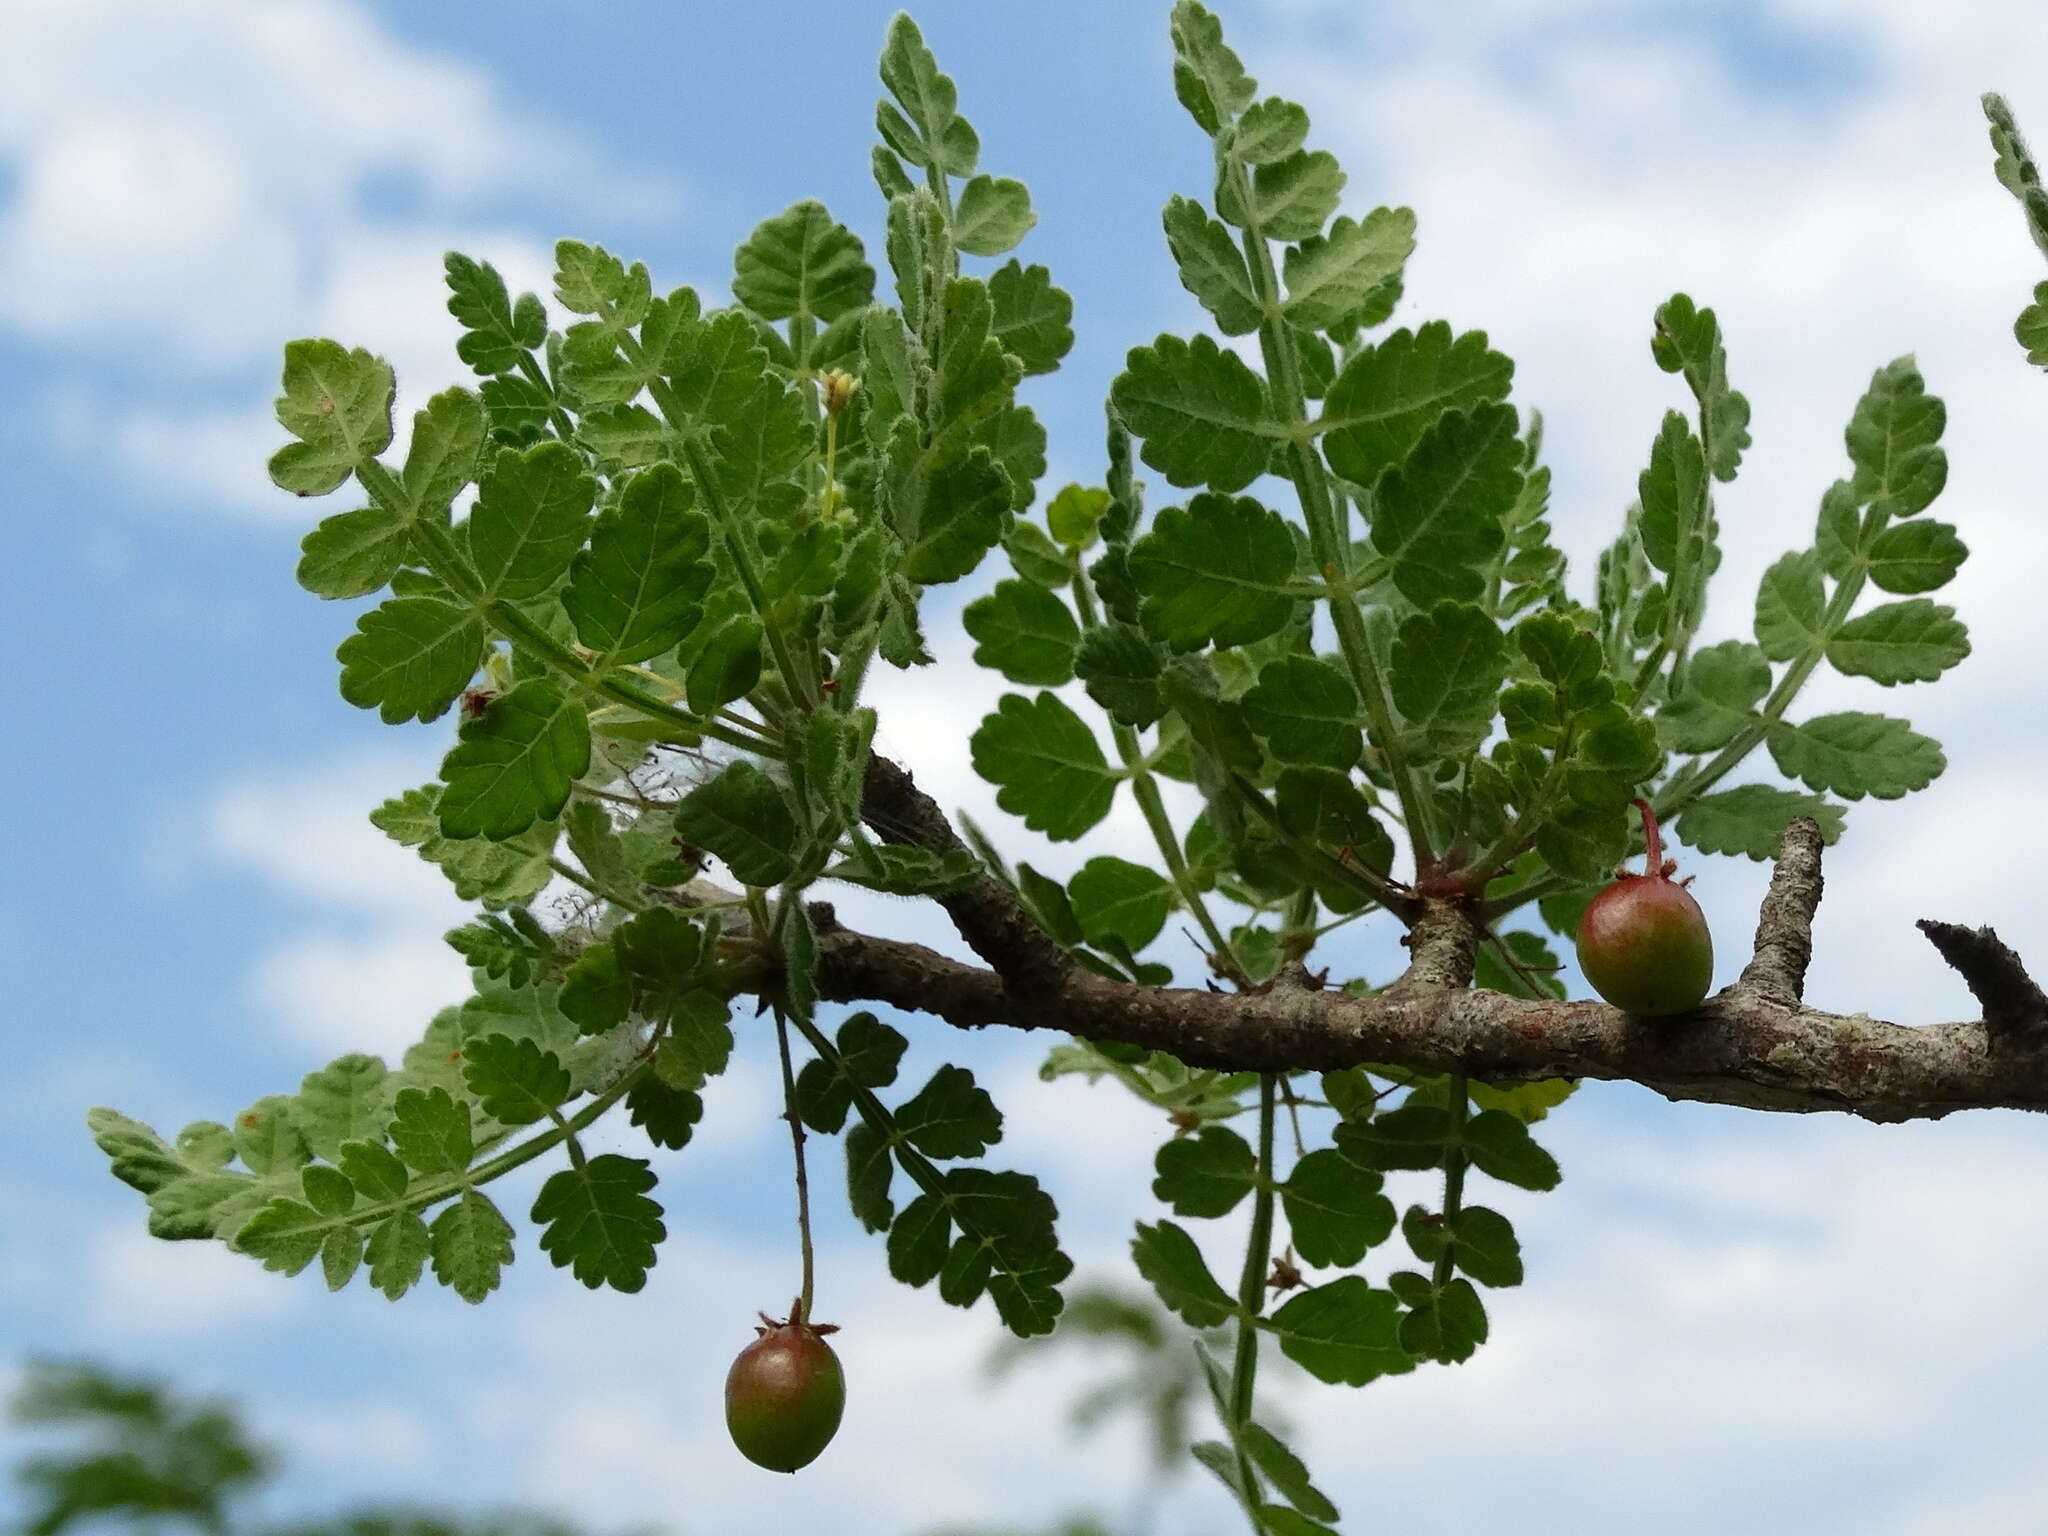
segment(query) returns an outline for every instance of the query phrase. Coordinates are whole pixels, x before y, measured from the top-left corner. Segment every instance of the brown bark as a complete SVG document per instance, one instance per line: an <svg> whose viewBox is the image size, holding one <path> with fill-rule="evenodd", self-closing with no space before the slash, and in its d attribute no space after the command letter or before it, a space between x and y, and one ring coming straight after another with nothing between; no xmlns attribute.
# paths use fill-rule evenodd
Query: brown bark
<svg viewBox="0 0 2048 1536"><path fill-rule="evenodd" d="M1784 1112L1839 1110L1882 1122L1938 1117L1963 1108L2048 1108L2048 999L1991 931L1920 924L1984 1005L1986 1019L1917 1027L1809 1008L1801 1001L1822 885L1820 828L1802 817L1788 826L1758 922L1753 952L1738 981L1686 1015L1641 1020L1600 1002L1528 1000L1469 986L1480 932L1468 908L1439 900L1421 903L1408 937L1412 963L1399 979L1367 998L1325 990L1297 966L1259 992L1147 987L1106 978L1077 964L1037 927L1007 884L991 877L942 902L983 965L961 962L921 945L846 930L823 903L815 905L817 989L824 1000L884 1003L971 1029L999 1023L1167 1051L1193 1066L1233 1070L1326 1070L1377 1064L1503 1080L1590 1078L1635 1081L1668 1097ZM870 811L894 839L959 847L943 817L900 768L885 764L869 772Z"/></svg>

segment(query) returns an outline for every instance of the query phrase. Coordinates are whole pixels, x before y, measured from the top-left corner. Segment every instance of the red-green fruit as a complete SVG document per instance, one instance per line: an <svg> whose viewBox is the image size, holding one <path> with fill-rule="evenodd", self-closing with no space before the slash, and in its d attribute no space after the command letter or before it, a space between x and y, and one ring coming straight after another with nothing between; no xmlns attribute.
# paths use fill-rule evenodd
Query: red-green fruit
<svg viewBox="0 0 2048 1536"><path fill-rule="evenodd" d="M1646 802L1639 800L1646 832L1647 871L1640 875L1626 875L1596 895L1581 917L1577 941L1578 960L1588 981L1605 1001L1634 1015L1655 1016L1687 1012L1702 1001L1711 985L1713 964L1711 936L1702 910L1685 886L1669 879L1673 866L1664 861L1656 822Z"/></svg>
<svg viewBox="0 0 2048 1536"><path fill-rule="evenodd" d="M793 1472L811 1463L833 1439L844 1409L844 1379L840 1362L816 1329L798 1319L779 1325L764 1317L759 1338L740 1353L729 1371L725 1389L726 1418L731 1439L749 1460L772 1471Z"/></svg>

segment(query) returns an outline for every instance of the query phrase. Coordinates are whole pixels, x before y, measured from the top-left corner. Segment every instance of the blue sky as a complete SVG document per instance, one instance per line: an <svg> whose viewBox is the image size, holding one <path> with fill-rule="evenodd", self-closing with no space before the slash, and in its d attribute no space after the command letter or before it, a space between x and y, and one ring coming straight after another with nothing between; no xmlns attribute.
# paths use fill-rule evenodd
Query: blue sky
<svg viewBox="0 0 2048 1536"><path fill-rule="evenodd" d="M437 876L366 826L370 805L433 774L446 726L388 730L337 698L332 651L350 616L297 590L290 570L310 513L265 482L279 344L323 333L391 355L408 401L458 377L437 258L453 244L542 290L551 240L575 234L714 292L755 221L811 195L877 243L867 152L886 4L491 8L305 3L12 0L0 82L0 501L19 542L0 579L13 670L12 853L0 898L16 1067L0 1094L0 1357L87 1353L239 1396L293 1457L278 1514L378 1496L546 1502L600 1524L770 1532L824 1516L858 1534L1126 1507L1130 1437L1070 1440L1060 1419L1085 1370L1047 1365L989 1395L975 1370L994 1324L895 1288L829 1197L824 1247L858 1413L829 1457L796 1481L754 1476L722 1442L716 1386L752 1312L790 1290L783 1165L766 1062L737 1066L696 1145L661 1164L673 1238L642 1297L591 1296L527 1249L492 1303L327 1294L207 1247L153 1245L79 1128L85 1106L107 1101L164 1127L231 1112L351 1047L398 1048L463 981L438 935L461 917ZM1792 0L1690 7L1587 0L1366 8L1336 0L1250 0L1222 7L1232 37L1266 87L1303 101L1351 175L1349 211L1407 202L1422 226L1402 318L1483 326L1518 360L1517 399L1546 411L1559 537L1582 571L1625 505L1670 387L1646 356L1650 312L1678 287L1720 310L1757 441L1721 511L1729 553L1709 638L1743 633L1758 572L1797 539L1842 459L1840 427L1873 367L1911 350L1950 407L1948 516L1977 553L1952 590L1978 653L1924 698L1818 684L1816 705L1905 712L1949 747L1950 773L1911 803L1855 807L1821 919L1815 1000L1919 1023L1970 1011L1910 919L1986 920L2047 968L2038 621L2026 572L2048 560L2032 443L2048 403L2008 336L2039 265L1989 167L1975 93L1999 87L2048 142L2048 22L2030 5ZM1472 1364L1370 1389L1287 1395L1322 1481L1355 1515L1421 1532L1463 1528L1519 1479L1544 1490L1518 1517L1529 1531L1820 1529L2034 1531L2048 1524L2019 1369L2048 1343L2034 1300L2048 1257L2039 1128L2010 1116L1892 1129L1669 1106L1634 1088L1588 1088L1554 1124L1565 1187L1517 1206L1531 1279L1494 1306L1495 1339ZM1158 238L1164 199L1205 190L1205 147L1170 96L1163 5L1052 3L1010 9L952 2L918 12L996 171L1028 181L1041 222L1023 249L1075 295L1078 343L1062 372L1028 391L1052 432L1050 486L1099 476L1100 398L1127 346L1199 323ZM1011 1115L1010 1158L1047 1178L1083 1269L1116 1273L1161 1128L1108 1093L1036 1085L1037 1043L912 1026L920 1059L968 1061ZM946 801L1003 824L966 768L965 729L1000 689L958 667L876 683L885 741ZM1760 874L1719 861L1699 871L1727 966L1750 927ZM1143 831L1119 819L1081 849L1002 841L1056 871L1103 850L1144 857ZM1223 1500L1186 1477L1159 1529L1230 1530ZM936 938L914 908L872 903L861 920ZM933 637L961 653L956 593L932 605Z"/></svg>

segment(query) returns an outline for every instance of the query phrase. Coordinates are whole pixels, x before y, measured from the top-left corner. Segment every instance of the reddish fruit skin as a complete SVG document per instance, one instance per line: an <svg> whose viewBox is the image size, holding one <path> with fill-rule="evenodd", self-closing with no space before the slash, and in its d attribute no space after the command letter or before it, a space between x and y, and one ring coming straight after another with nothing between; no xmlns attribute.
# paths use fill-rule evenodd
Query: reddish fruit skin
<svg viewBox="0 0 2048 1536"><path fill-rule="evenodd" d="M1711 937L1704 914L1688 890L1658 873L1625 876L1598 894L1586 908L1578 930L1577 953L1588 983L1609 1003L1633 1015L1656 1016L1687 1012L1701 1003L1711 985L1713 961Z"/></svg>
<svg viewBox="0 0 2048 1536"><path fill-rule="evenodd" d="M834 1351L807 1324L794 1322L762 1329L760 1337L740 1353L730 1369L725 1388L726 1419L732 1440L749 1460L772 1471L793 1472L811 1463L832 1440L841 1421L844 1405L844 1375Z"/></svg>

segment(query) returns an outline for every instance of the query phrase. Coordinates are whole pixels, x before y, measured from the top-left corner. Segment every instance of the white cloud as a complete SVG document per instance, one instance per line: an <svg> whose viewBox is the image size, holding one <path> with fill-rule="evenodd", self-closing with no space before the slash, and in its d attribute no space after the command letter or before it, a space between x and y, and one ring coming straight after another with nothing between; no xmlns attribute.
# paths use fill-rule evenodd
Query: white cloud
<svg viewBox="0 0 2048 1536"><path fill-rule="evenodd" d="M457 330L445 309L440 257L451 246L497 263L517 291L547 292L552 261L540 240L481 220L477 210L506 196L544 197L560 208L665 217L676 205L668 183L620 172L574 136L531 118L472 63L413 51L363 7L343 0L211 0L169 8L130 0L37 0L9 8L9 46L0 66L0 170L13 172L13 193L0 202L0 325L65 349L71 374L54 388L51 432L83 461L101 460L159 501L280 521L322 511L321 503L298 508L268 484L263 465L279 439L268 409L280 344L293 335L332 335L391 358L402 382L399 423L436 388L470 379L452 352ZM396 180L412 194L399 212L378 206L378 188ZM106 362L123 368L118 385L98 376Z"/></svg>
<svg viewBox="0 0 2048 1536"><path fill-rule="evenodd" d="M95 1340L138 1342L175 1335L200 1336L273 1322L302 1310L308 1299L307 1289L290 1285L251 1260L212 1242L167 1243L149 1236L132 1206L120 1222L95 1237L86 1258L84 1321Z"/></svg>
<svg viewBox="0 0 2048 1536"><path fill-rule="evenodd" d="M461 1000L471 988L467 968L439 935L472 916L440 871L372 826L367 815L374 806L432 776L431 761L389 748L248 774L214 792L192 832L159 854L162 878L190 880L213 868L253 873L304 912L303 925L260 950L251 961L244 988L252 1006L298 1044L332 1053L362 1049L394 1057L415 1040L436 1009Z"/></svg>

